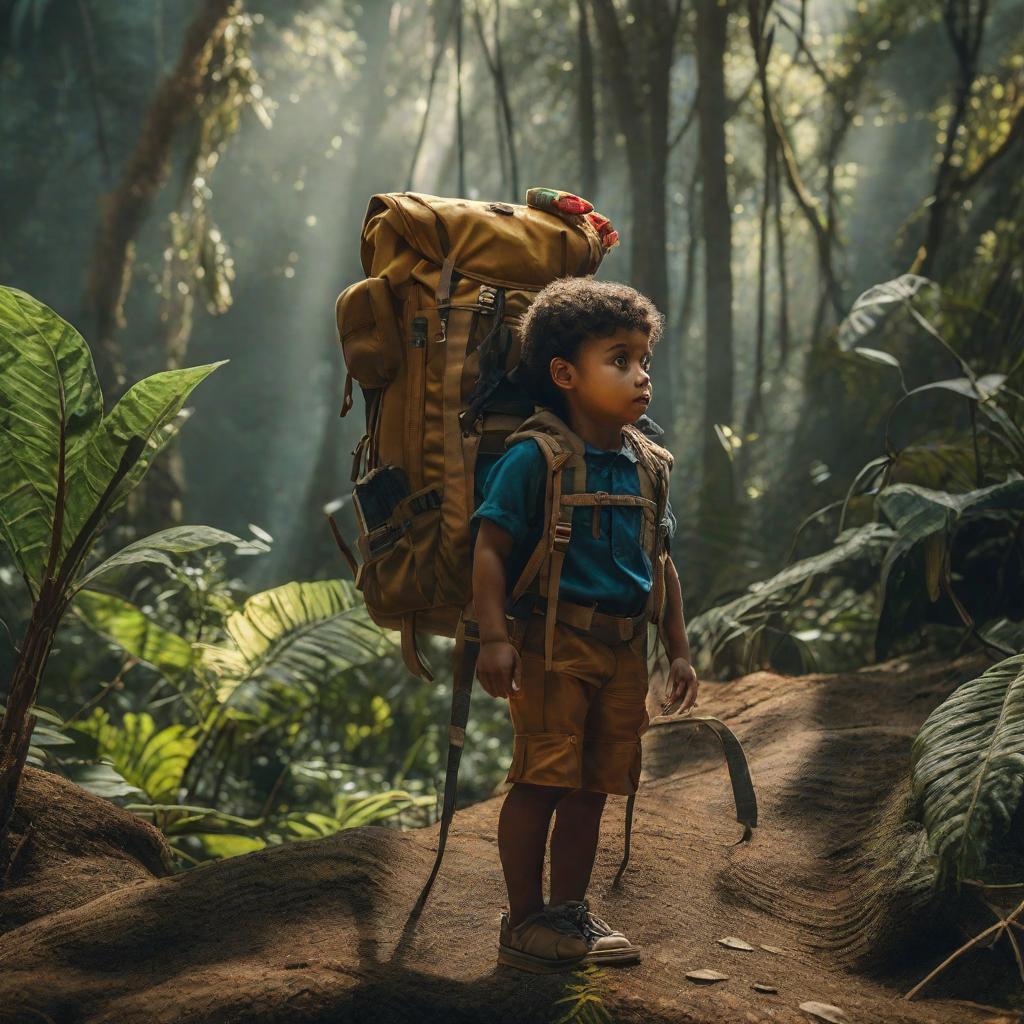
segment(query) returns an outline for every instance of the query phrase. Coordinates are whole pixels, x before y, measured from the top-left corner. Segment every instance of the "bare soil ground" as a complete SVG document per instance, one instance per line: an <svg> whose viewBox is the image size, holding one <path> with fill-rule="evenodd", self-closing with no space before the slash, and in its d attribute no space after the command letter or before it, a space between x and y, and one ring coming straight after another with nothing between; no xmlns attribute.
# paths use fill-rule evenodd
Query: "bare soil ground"
<svg viewBox="0 0 1024 1024"><path fill-rule="evenodd" d="M899 823L911 740L928 713L958 685L985 666L976 658L926 666L901 659L853 674L789 677L760 672L731 682L702 684L699 710L726 721L745 746L761 815L751 841L742 844L719 742L705 729L681 723L652 729L645 739L645 773L636 808L632 858L619 888L609 886L621 857L624 798L610 798L590 896L593 909L643 947L639 966L553 976L528 975L496 964L497 931L504 890L495 839L499 798L457 812L440 878L418 922L408 918L433 859L437 827L407 832L371 827L348 830L328 839L289 844L167 876L159 835L55 776L28 771L14 840L32 828L0 897L0 1020L119 1024L171 1022L512 1021L601 1020L698 1024L814 1021L798 1004L811 1000L840 1007L851 1024L1018 1022L1019 1014L980 1004L1011 1004L1015 969L1005 948L977 949L909 1002L901 996L988 920L967 929L964 908L932 907L910 882L906 849L924 835ZM703 986L684 977L698 967L719 970L729 979ZM745 939L754 951L729 950L716 941L728 935ZM755 982L775 986L775 994L754 991Z"/></svg>

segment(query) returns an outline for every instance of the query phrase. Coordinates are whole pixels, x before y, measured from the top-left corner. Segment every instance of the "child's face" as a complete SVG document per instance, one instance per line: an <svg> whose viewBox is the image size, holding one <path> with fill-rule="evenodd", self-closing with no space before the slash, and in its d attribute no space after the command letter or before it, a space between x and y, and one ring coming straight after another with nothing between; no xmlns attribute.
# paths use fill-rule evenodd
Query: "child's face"
<svg viewBox="0 0 1024 1024"><path fill-rule="evenodd" d="M623 424L635 422L646 410L651 400L652 386L650 377L651 347L648 335L641 330L620 328L611 336L586 338L581 344L574 362L558 357L551 359L550 370L553 381L563 392L568 402L575 403L584 414L611 423Z"/></svg>

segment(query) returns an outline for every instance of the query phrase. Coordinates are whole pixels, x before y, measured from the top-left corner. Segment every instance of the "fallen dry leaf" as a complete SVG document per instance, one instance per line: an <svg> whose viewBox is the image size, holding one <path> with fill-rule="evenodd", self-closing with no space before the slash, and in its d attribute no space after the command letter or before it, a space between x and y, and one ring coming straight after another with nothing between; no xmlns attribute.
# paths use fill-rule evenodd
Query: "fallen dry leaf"
<svg viewBox="0 0 1024 1024"><path fill-rule="evenodd" d="M845 1012L833 1005L812 1001L800 1003L799 1008L820 1020L833 1024L850 1024Z"/></svg>
<svg viewBox="0 0 1024 1024"><path fill-rule="evenodd" d="M693 971L687 972L685 976L690 980L705 984L728 980L729 976L720 972L710 969L699 969Z"/></svg>
<svg viewBox="0 0 1024 1024"><path fill-rule="evenodd" d="M775 954L782 954L786 951L778 947L770 945L765 945L763 944L759 947L762 949Z"/></svg>
<svg viewBox="0 0 1024 1024"><path fill-rule="evenodd" d="M754 947L742 939L734 936L727 936L717 940L718 943L729 948L746 951L753 951Z"/></svg>
<svg viewBox="0 0 1024 1024"><path fill-rule="evenodd" d="M766 993L776 993L779 991L775 986L764 983L752 983L751 988L756 991Z"/></svg>

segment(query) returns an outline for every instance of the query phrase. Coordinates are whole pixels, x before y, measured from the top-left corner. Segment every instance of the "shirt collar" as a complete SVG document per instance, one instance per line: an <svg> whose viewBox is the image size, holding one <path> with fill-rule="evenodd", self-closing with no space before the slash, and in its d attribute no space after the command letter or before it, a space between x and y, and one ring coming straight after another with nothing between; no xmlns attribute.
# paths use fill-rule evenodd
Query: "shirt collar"
<svg viewBox="0 0 1024 1024"><path fill-rule="evenodd" d="M584 447L585 455L612 458L620 455L626 458L629 462L635 463L638 461L636 456L629 445L625 444L617 450L607 450L598 448L592 445L588 442L584 441Z"/></svg>

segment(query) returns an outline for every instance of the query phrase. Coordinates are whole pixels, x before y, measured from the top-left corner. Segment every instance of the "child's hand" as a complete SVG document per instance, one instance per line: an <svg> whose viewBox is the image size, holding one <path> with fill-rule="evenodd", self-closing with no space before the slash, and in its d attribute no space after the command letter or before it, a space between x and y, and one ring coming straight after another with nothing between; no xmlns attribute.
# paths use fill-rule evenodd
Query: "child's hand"
<svg viewBox="0 0 1024 1024"><path fill-rule="evenodd" d="M687 659L679 657L673 660L670 665L668 682L669 692L662 706L662 714L684 713L696 704L696 699L699 685L695 671Z"/></svg>
<svg viewBox="0 0 1024 1024"><path fill-rule="evenodd" d="M519 691L519 685L521 681L521 661L519 653L509 641L490 641L481 644L477 665L477 675L485 691L495 698L509 698Z"/></svg>

